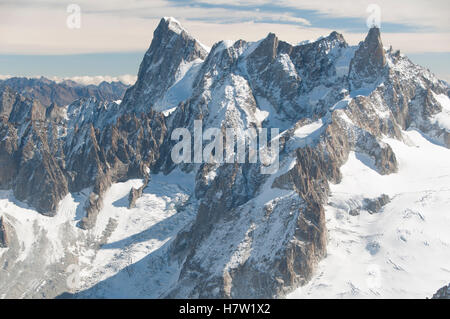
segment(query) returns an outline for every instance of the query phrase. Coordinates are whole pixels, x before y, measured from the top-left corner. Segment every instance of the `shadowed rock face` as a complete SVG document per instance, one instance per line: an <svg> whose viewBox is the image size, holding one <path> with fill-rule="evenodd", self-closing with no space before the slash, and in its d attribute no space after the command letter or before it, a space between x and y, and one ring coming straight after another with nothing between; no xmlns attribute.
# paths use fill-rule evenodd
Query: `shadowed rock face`
<svg viewBox="0 0 450 319"><path fill-rule="evenodd" d="M145 168L152 167L159 157L158 149L165 138L165 120L163 115L137 105L135 100L123 103L124 107L90 98L77 101L66 107L60 107L54 104L46 107L35 100L28 99L6 87L3 92L0 107L2 139L0 141L0 177L0 187L5 189L12 188L16 197L27 202L43 214L52 215L56 212L59 201L70 191L75 192L87 187L94 186L94 191L86 207L86 215L80 226L84 228L92 227L96 215L102 206L102 196L112 183L135 177L145 177ZM162 87L154 88L154 92L147 91L135 94L141 99L153 98L156 91L164 91L174 82L179 65L207 56L204 48L174 22L163 19L155 33L153 44L147 53L142 64L138 82L128 95L132 96L147 84L160 85L163 73L167 80ZM159 68L147 69L146 65L158 64ZM159 58L167 58L159 64ZM173 54L181 49L182 54Z"/></svg>
<svg viewBox="0 0 450 319"><path fill-rule="evenodd" d="M67 166L75 174L73 180L73 188L80 190L89 185L89 178L95 177L94 188L86 207L86 214L81 223L81 228L90 229L95 223L97 214L102 209L103 195L112 183L124 181L133 178L141 178L146 179L148 175L148 168L153 167L159 155L159 148L166 135L166 129L163 115L151 111L147 114L142 114L139 118L134 114L125 114L118 118L116 123L107 127L101 132L92 127L85 129L90 131L90 143L83 146L81 154L73 154L74 157ZM85 158L89 158L90 171L79 174L82 166L86 169Z"/></svg>
<svg viewBox="0 0 450 319"><path fill-rule="evenodd" d="M351 85L351 89L359 89L365 85L376 82L379 78L383 71L386 61L385 53L381 39L379 28L375 27L370 29L364 41L360 44L350 65L349 79Z"/></svg>
<svg viewBox="0 0 450 319"><path fill-rule="evenodd" d="M434 95L448 93L448 86L397 53L383 51L379 29L373 28L359 47L349 47L342 36L335 32L315 42L296 46L281 41L272 33L259 42L249 43L242 40L231 43L223 41L215 44L209 53L173 19L162 19L154 34L153 41L141 64L136 84L128 90L122 104L107 103L93 99L78 100L64 108L54 105L46 107L8 89L3 92L0 108L0 188L13 189L17 198L27 201L40 212L50 215L55 214L59 201L69 192L77 192L92 186L80 227L86 229L93 227L103 205L103 196L112 183L138 178L148 180L150 171L168 173L176 168L195 174L195 199L199 203L195 221L178 234L169 247L165 262L181 269L178 277L161 297L219 297L224 298L279 297L310 280L320 259L326 255L327 233L323 208L330 191L329 183L340 183L341 169L351 151L363 154L368 158L368 165L380 174L391 174L398 170L397 159L391 147L385 141L386 137L402 140L402 129L414 128L441 141L448 141L448 132L430 119L443 109ZM170 156L172 147L171 133L177 128L186 128L193 134L194 120L203 120L203 128L280 128L280 170L273 176L261 174L260 164L232 163L174 164ZM170 115L159 112L156 106L172 86L183 81L188 65L196 63L186 90L189 94ZM129 195L129 207L134 207L142 189L132 189ZM320 121L320 127L303 137L296 132ZM384 199L374 205L383 205Z"/></svg>
<svg viewBox="0 0 450 319"><path fill-rule="evenodd" d="M342 56L348 47L348 45L340 34L333 32L329 36L312 43L298 46L293 46L280 40L273 34L269 34L250 54L246 60L246 69L251 82L252 91L255 96L268 100L275 109L285 117L297 120L306 117L317 116L336 103L339 97L339 91L325 96L315 104L305 99L315 88L322 86L334 90L341 90L346 87L342 75L336 73L336 57Z"/></svg>

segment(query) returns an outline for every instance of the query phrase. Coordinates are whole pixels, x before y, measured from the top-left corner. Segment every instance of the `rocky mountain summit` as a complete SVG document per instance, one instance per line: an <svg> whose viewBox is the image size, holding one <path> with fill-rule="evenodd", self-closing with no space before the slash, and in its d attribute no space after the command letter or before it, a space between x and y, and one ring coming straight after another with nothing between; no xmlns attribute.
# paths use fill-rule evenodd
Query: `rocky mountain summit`
<svg viewBox="0 0 450 319"><path fill-rule="evenodd" d="M136 84L127 90L121 104L103 101L95 97L83 98L65 106L56 102L48 106L35 95L26 95L5 87L0 98L0 189L11 190L15 198L44 215L57 219L62 201L69 194L86 193L86 200L78 205L77 212L83 216L78 220L75 240L106 244L118 226L111 219L98 238L93 235L106 211L104 204L108 191L116 184L139 178L145 182L127 191L125 207L129 210L139 207L140 198L156 176L164 180L176 172L192 176L193 188L188 200L176 204L176 212L193 211L195 215L164 245L166 254L148 260L139 274L140 282L133 291L137 296L211 298L263 298L282 297L311 280L319 263L327 254L327 228L324 208L330 195L330 186L342 181L341 167L347 162L351 152L362 153L376 173L384 176L397 173L400 164L386 137L409 144L406 130L415 130L434 143L450 148L449 104L449 86L427 70L414 64L399 52L383 48L379 28L373 28L358 46L349 46L342 35L336 32L311 43L294 46L271 34L258 42L220 41L209 49L196 40L173 18L163 18L155 31L153 40L141 63ZM174 163L171 156L173 145L172 132L178 128L186 128L193 134L197 120L202 120L203 132L209 128L232 129L244 132L250 128L278 128L281 134L269 137L279 143L279 170L273 174L261 174L262 163ZM114 284L113 278L82 288L75 297L105 296ZM362 200L358 207L377 211L389 201L389 196ZM162 269L174 274L163 284L154 282L152 276ZM2 254L1 263L15 255ZM65 291L54 287L53 296Z"/></svg>

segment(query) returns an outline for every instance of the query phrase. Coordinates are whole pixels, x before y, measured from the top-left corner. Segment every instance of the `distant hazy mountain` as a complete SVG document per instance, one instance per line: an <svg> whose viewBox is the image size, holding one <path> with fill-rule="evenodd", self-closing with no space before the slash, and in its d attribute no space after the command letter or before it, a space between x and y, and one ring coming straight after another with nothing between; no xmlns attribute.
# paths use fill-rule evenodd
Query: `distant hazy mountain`
<svg viewBox="0 0 450 319"><path fill-rule="evenodd" d="M0 93L7 86L19 93L23 96L38 101L45 106L49 106L53 103L59 106L65 106L80 98L86 98L93 97L98 100L109 101L121 100L126 90L129 86L119 82L103 82L98 85L85 85L69 80L58 83L44 77L38 78L13 77L2 81L0 79Z"/></svg>

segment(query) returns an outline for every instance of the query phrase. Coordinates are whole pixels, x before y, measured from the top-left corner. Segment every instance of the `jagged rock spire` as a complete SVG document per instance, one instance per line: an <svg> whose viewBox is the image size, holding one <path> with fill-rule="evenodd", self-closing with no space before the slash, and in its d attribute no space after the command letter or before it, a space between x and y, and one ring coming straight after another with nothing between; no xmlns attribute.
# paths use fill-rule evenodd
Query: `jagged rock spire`
<svg viewBox="0 0 450 319"><path fill-rule="evenodd" d="M277 37L274 33L269 33L265 39L261 42L257 49L253 52L253 56L258 56L268 58L272 61L277 56L277 52L278 46L279 41Z"/></svg>
<svg viewBox="0 0 450 319"><path fill-rule="evenodd" d="M385 57L385 53L381 39L380 30L378 27L372 27L369 31L364 41L362 46L360 46L359 51L363 51L360 53L366 53L370 63L375 66L380 68L384 67L386 61Z"/></svg>
<svg viewBox="0 0 450 319"><path fill-rule="evenodd" d="M0 218L0 248L7 248L9 244L9 239L7 231L7 226L4 220L3 216L1 217Z"/></svg>

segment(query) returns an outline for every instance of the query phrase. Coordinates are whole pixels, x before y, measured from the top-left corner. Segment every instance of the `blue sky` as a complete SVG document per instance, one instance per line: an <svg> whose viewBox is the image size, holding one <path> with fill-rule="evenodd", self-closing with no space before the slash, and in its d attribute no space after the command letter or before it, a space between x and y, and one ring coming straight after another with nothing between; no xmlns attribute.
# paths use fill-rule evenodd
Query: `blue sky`
<svg viewBox="0 0 450 319"><path fill-rule="evenodd" d="M450 80L450 25L448 17L450 0L420 1L405 0L389 1L342 0L338 1L298 0L247 0L243 1L229 0L154 0L150 1L128 0L67 1L63 0L3 0L0 4L0 75L63 77L106 75L115 76L126 74L135 75L143 55L150 44L153 31L162 16L175 16L189 32L203 43L210 46L221 39L243 39L253 41L262 38L269 32L275 32L280 39L293 43L315 39L334 30L340 31L351 45L363 40L368 28L365 22L370 14L367 10L369 4L376 3L380 11L382 38L385 46L391 45L405 53L415 62L427 67L444 79ZM80 7L80 28L71 29L66 25L69 14L66 7L73 2Z"/></svg>

